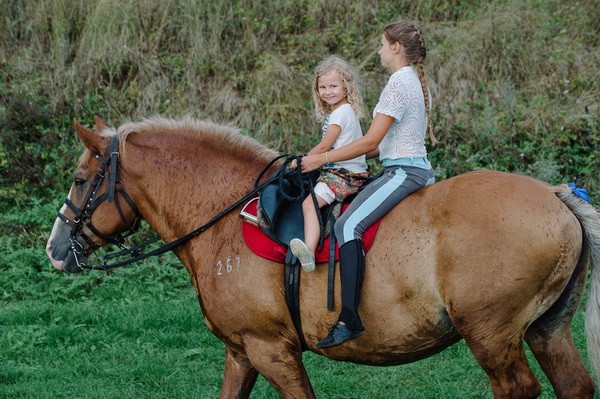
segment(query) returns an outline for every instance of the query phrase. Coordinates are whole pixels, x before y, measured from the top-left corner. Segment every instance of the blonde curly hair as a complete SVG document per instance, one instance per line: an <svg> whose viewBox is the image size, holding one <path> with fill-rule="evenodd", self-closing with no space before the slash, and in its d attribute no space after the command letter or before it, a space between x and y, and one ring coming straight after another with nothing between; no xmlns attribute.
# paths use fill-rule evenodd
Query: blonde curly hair
<svg viewBox="0 0 600 400"><path fill-rule="evenodd" d="M313 83L313 98L317 120L322 121L326 115L331 114L331 106L322 100L319 95L318 84L318 79L323 75L332 71L336 71L340 74L345 92L349 103L353 109L358 118L362 118L364 114L363 101L360 89L360 81L357 73L346 60L336 55L332 55L320 62L315 69Z"/></svg>

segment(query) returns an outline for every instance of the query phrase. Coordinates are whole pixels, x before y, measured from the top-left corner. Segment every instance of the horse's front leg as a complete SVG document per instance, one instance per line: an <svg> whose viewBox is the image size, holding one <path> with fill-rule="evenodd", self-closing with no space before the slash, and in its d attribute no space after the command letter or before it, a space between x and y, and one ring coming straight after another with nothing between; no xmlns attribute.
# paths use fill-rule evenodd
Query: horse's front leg
<svg viewBox="0 0 600 400"><path fill-rule="evenodd" d="M246 356L235 351L226 345L226 355L224 375L219 398L249 398L251 392L255 384L258 374L257 370L254 368Z"/></svg>
<svg viewBox="0 0 600 400"><path fill-rule="evenodd" d="M278 392L282 398L315 398L315 394L302 361L302 354L299 341L291 335L279 334L270 338L248 336L244 338L245 349L248 357L252 364L258 371Z"/></svg>

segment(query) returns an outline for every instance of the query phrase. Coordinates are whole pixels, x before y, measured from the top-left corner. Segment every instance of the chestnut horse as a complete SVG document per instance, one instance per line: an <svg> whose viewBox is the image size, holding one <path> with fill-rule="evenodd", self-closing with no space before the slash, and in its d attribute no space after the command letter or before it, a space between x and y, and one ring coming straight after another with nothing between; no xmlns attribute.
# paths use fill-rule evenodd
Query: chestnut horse
<svg viewBox="0 0 600 400"><path fill-rule="evenodd" d="M338 347L319 349L314 344L326 335L339 312L339 279L335 283L336 302L333 312L325 308L327 268L318 265L315 272L302 274L299 304L306 349L336 360L380 366L408 363L434 355L463 338L490 380L494 397L538 397L542 387L530 369L523 347L526 341L558 397L582 398L594 396L594 383L575 348L569 326L582 299L591 263L591 291L586 312L586 330L592 367L600 366L599 286L600 282L600 218L594 207L575 196L567 185L555 186L522 175L479 170L442 181L410 195L382 220L374 243L366 257L366 266L360 310L366 330L362 336ZM86 148L75 171L73 184L48 241L47 252L55 269L77 272L89 253L135 225L140 217L167 243L181 238L250 192L259 173L278 154L232 127L187 118L174 120L156 117L110 129L97 118L95 133L75 122L76 131ZM303 346L285 301L282 266L253 254L244 243L237 212L227 214L198 235L173 249L189 273L201 306L206 325L226 346L226 361L220 396L227 398L249 397L259 373L284 397L312 398L315 394L302 361ZM96 170L108 163L106 179L98 179ZM114 135L119 139L118 147L107 149ZM85 221L75 220L76 209Z"/></svg>

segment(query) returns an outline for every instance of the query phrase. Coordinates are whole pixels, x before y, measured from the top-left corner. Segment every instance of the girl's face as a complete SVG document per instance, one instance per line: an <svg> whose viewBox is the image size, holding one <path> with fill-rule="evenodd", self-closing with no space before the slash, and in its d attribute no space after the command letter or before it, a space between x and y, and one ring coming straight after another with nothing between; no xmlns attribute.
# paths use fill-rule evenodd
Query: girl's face
<svg viewBox="0 0 600 400"><path fill-rule="evenodd" d="M327 72L320 76L317 81L317 86L320 99L330 105L333 111L334 110L343 104L347 103L347 95L340 73L335 70Z"/></svg>
<svg viewBox="0 0 600 400"><path fill-rule="evenodd" d="M381 42L381 47L378 53L380 57L382 66L390 69L394 70L396 65L398 61L398 55L400 44L396 42L392 44L387 39L385 35L382 35Z"/></svg>

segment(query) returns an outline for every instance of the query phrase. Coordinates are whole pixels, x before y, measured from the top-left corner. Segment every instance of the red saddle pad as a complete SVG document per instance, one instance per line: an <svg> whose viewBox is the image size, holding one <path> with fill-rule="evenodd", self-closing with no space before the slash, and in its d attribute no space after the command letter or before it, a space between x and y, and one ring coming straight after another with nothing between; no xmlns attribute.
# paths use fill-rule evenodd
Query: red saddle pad
<svg viewBox="0 0 600 400"><path fill-rule="evenodd" d="M243 237L248 247L256 254L267 259L283 263L285 259L287 248L274 241L263 233L260 227L258 227L242 219L242 231ZM367 229L363 235L363 244L366 253L369 250L373 242L381 220L379 220ZM329 261L329 254L330 238L327 237L322 247L316 254L316 263L323 263ZM244 212L256 217L257 211L258 197L248 203L244 208ZM339 247L336 242L335 260L339 260ZM343 204L343 212L348 206L348 204Z"/></svg>

